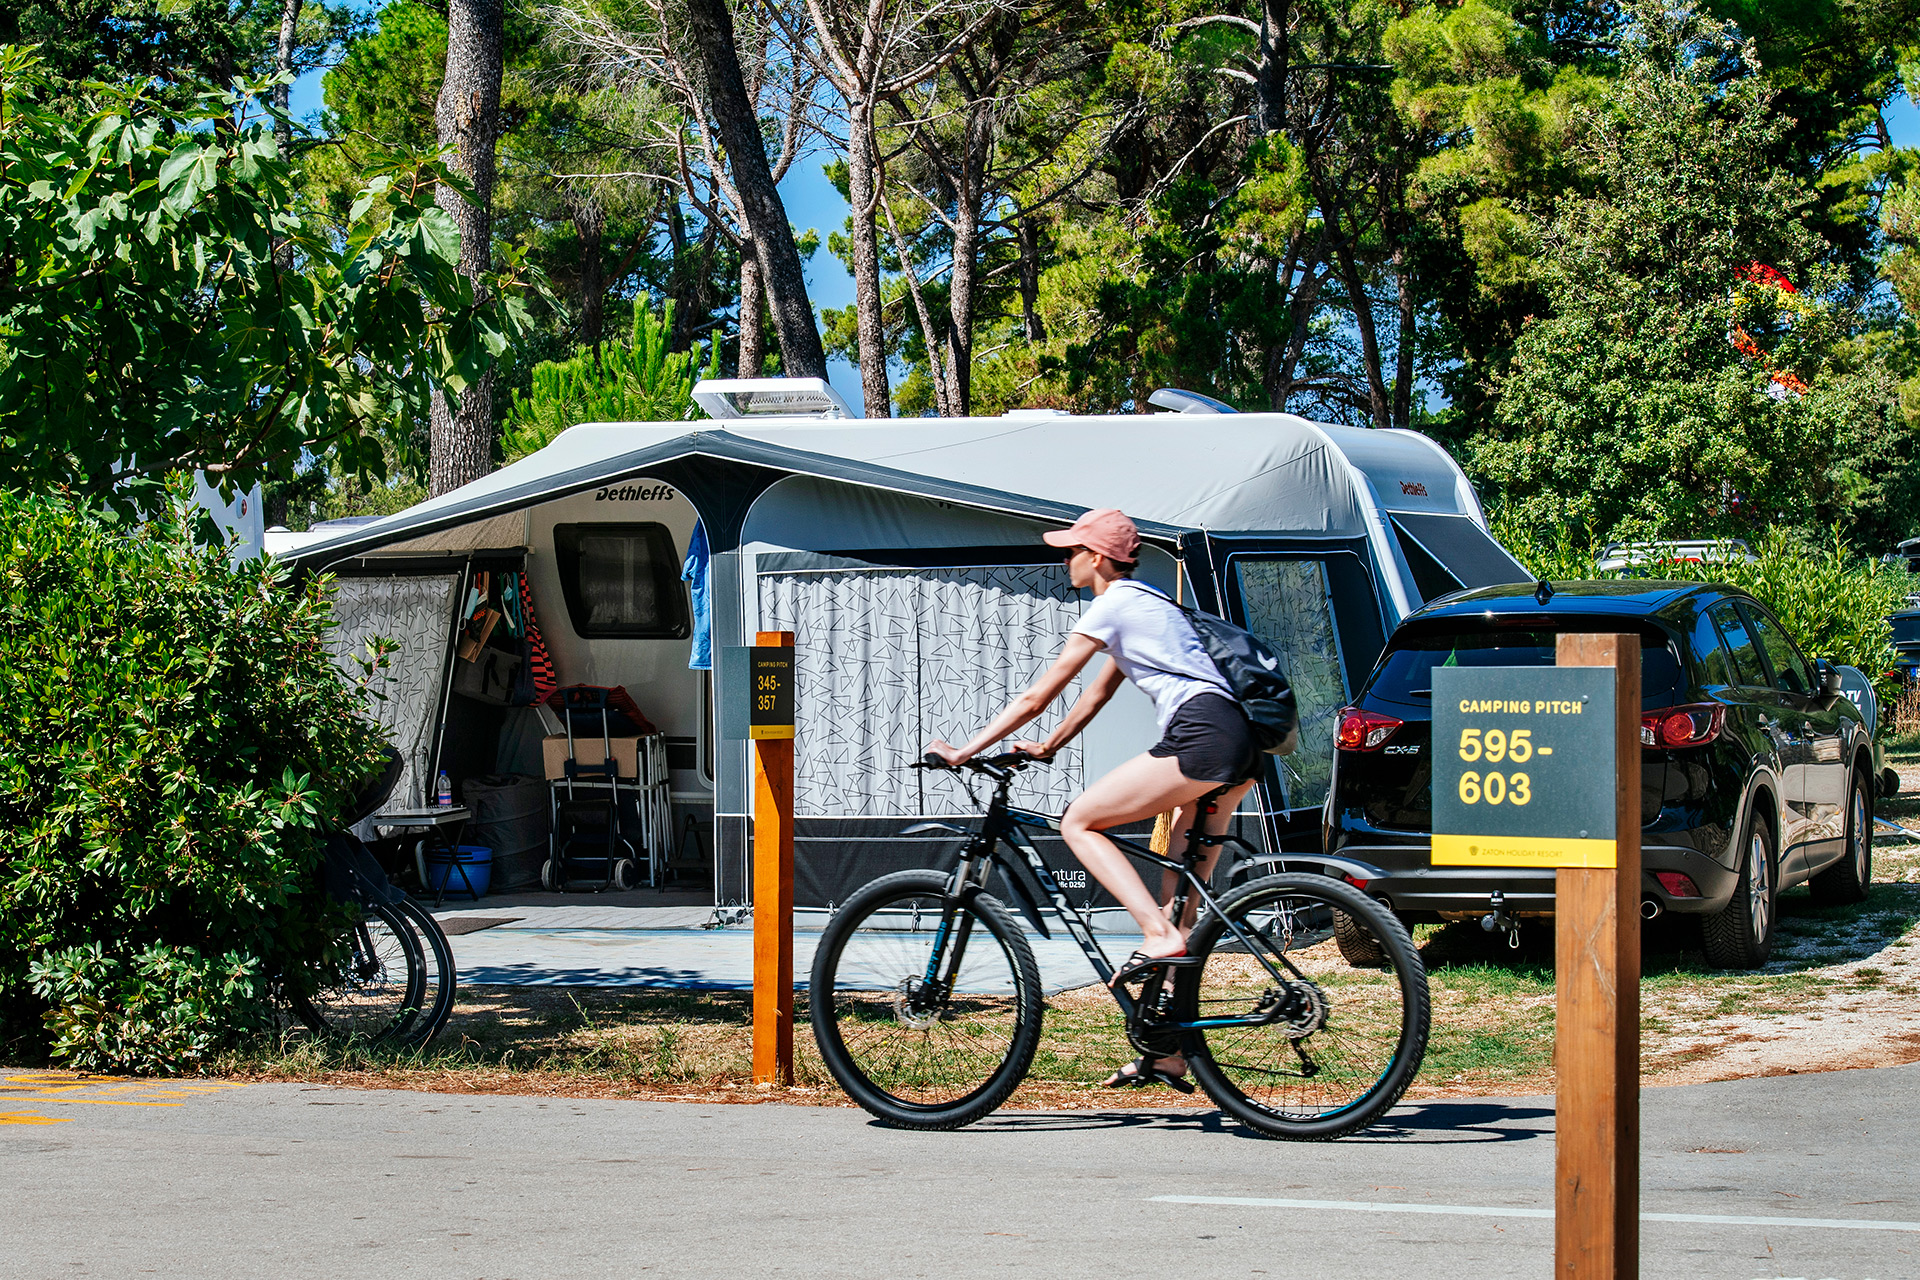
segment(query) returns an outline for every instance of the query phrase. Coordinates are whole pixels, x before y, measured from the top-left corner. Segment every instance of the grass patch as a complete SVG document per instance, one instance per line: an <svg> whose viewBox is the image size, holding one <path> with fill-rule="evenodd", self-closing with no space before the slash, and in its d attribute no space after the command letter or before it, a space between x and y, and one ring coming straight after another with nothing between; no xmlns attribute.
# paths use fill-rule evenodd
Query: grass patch
<svg viewBox="0 0 1920 1280"><path fill-rule="evenodd" d="M238 1077L442 1090L749 1101L766 1095L751 1084L751 1004L748 995L634 989L499 987L462 989L453 1018L435 1046L423 1052L323 1043L294 1030L213 1064L214 1073ZM1711 970L1700 953L1696 922L1670 915L1644 929L1641 1036L1643 1062L1652 1081L1748 1036L1755 1023L1820 1012L1834 1000L1914 993L1911 942L1920 932L1920 844L1876 849L1876 882L1867 901L1852 907L1819 908L1803 888L1782 896L1776 958L1760 973ZM1553 931L1547 922L1528 921L1517 950L1472 924L1419 926L1414 935L1428 970L1434 1010L1430 1046L1414 1094L1535 1093L1551 1089L1554 1018ZM1078 1107L1211 1105L1160 1089L1115 1094L1098 1086L1109 1073L1134 1057L1116 1008L1103 991L1087 987L1050 998L1038 1054L1013 1106ZM799 1102L844 1103L812 1044L804 996L797 1000L796 1079L783 1096ZM1327 943L1314 951L1309 969L1332 990L1350 978Z"/></svg>

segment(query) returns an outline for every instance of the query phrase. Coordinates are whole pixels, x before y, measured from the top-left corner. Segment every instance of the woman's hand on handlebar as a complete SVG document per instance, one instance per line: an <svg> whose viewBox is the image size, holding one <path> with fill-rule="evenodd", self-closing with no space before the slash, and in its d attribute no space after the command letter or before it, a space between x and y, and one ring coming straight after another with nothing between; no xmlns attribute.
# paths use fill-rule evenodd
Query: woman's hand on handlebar
<svg viewBox="0 0 1920 1280"><path fill-rule="evenodd" d="M1018 740L1009 744L1009 751L1022 753L1037 761L1050 762L1056 754L1043 743L1024 740Z"/></svg>
<svg viewBox="0 0 1920 1280"><path fill-rule="evenodd" d="M936 738L927 744L925 755L939 759L951 767L957 767L971 758L961 749L955 747L941 739Z"/></svg>

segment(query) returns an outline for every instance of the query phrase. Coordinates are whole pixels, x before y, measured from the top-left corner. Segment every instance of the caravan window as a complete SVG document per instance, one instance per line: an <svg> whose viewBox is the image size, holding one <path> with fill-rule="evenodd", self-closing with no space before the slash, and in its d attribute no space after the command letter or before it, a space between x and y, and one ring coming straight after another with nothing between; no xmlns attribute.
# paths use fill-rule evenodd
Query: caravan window
<svg viewBox="0 0 1920 1280"><path fill-rule="evenodd" d="M680 563L670 531L658 522L563 524L554 526L556 560L573 629L584 638L685 638L690 632L686 592L680 580Z"/></svg>

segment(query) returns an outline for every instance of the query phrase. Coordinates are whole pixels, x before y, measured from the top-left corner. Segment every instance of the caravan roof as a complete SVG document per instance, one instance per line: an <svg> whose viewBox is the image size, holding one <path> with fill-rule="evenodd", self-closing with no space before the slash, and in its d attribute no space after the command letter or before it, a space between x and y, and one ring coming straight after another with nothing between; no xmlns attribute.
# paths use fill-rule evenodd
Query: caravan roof
<svg viewBox="0 0 1920 1280"><path fill-rule="evenodd" d="M1417 432L1333 427L1285 414L1174 414L1081 416L1018 412L997 418L875 420L737 419L721 423L586 424L569 429L541 451L439 498L299 548L294 557L312 565L410 544L446 551L519 541L487 520L552 498L657 470L663 463L704 458L925 496L989 510L1066 522L1090 507L1117 506L1136 518L1147 537L1168 540L1184 531L1363 536L1388 512L1485 526L1470 484L1442 448Z"/></svg>

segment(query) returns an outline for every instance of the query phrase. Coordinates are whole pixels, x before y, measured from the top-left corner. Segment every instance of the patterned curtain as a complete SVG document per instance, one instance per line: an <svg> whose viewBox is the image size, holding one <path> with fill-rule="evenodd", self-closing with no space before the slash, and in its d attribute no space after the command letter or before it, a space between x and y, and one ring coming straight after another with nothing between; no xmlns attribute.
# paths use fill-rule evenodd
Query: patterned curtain
<svg viewBox="0 0 1920 1280"><path fill-rule="evenodd" d="M415 577L351 577L338 579L334 610L338 625L328 644L335 663L349 680L357 682L363 674L357 659L366 657L368 641L381 636L397 641L399 648L387 656L387 665L368 680L368 715L384 728L403 760L403 774L389 803L396 807L428 804L431 779L426 778L460 576L453 574Z"/></svg>
<svg viewBox="0 0 1920 1280"><path fill-rule="evenodd" d="M934 735L954 740L973 733L1049 666L1082 611L1062 565L916 569L848 569L761 573L757 579L762 627L796 632L797 700L796 812L808 816L940 816L972 812L957 783L907 768ZM1077 744L1061 752L1052 767L1027 770L1013 788L1017 804L1059 813L1081 788L1081 759ZM1059 719L1083 686L1079 679L1027 734L1036 737Z"/></svg>
<svg viewBox="0 0 1920 1280"><path fill-rule="evenodd" d="M1300 748L1280 761L1290 808L1318 806L1325 800L1330 781L1337 712L1349 699L1335 631L1325 565L1316 559L1271 559L1235 557L1240 597L1246 612L1247 627L1276 650L1293 688L1301 717Z"/></svg>

